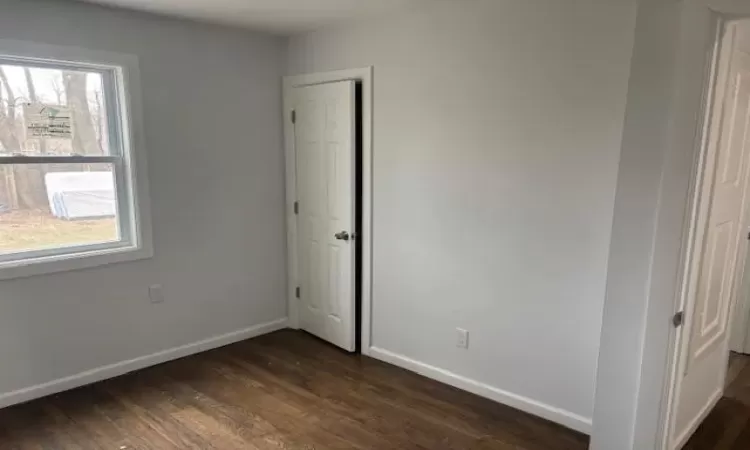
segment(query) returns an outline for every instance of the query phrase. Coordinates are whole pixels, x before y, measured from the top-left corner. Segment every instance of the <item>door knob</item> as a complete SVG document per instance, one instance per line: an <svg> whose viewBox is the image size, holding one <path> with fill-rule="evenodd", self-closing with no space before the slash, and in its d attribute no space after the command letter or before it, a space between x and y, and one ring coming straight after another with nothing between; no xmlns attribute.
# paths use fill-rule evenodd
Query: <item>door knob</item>
<svg viewBox="0 0 750 450"><path fill-rule="evenodd" d="M334 235L336 239L345 241L349 241L350 237L349 233L346 231L342 231L340 232L339 232Z"/></svg>

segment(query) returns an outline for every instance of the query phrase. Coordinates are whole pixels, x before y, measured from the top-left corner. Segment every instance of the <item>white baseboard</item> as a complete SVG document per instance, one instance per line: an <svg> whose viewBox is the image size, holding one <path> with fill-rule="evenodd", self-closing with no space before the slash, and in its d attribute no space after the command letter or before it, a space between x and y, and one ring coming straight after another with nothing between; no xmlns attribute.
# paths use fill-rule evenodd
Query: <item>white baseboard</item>
<svg viewBox="0 0 750 450"><path fill-rule="evenodd" d="M590 434L592 429L592 422L590 418L583 417L574 413L515 394L494 387L462 376L440 368L376 347L371 347L368 352L369 356L414 372L424 376L472 393L545 419L586 434Z"/></svg>
<svg viewBox="0 0 750 450"><path fill-rule="evenodd" d="M287 328L287 317L278 320L253 326L218 336L144 356L99 367L70 376L3 394L0 394L0 408L29 401L35 399L118 376L134 371L180 358L209 350L282 329Z"/></svg>

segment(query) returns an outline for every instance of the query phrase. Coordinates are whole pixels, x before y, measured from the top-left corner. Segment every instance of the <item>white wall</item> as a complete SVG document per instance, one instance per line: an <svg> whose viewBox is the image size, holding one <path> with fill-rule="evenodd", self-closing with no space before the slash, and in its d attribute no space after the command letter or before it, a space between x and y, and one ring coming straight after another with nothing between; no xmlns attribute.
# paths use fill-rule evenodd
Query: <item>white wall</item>
<svg viewBox="0 0 750 450"><path fill-rule="evenodd" d="M0 0L0 39L17 39L135 54L140 60L144 120L151 190L155 257L149 260L65 273L0 282L0 403L9 393L106 365L281 319L286 316L284 190L280 116L280 89L284 49L282 40L241 31L112 10L75 2ZM149 304L146 286L162 282L167 302L157 305Z"/></svg>
<svg viewBox="0 0 750 450"><path fill-rule="evenodd" d="M591 420L613 205L635 19L635 2L618 0L474 0L439 3L426 10L383 20L354 23L290 39L287 72L293 74L373 65L375 69L373 346L481 383L494 392L503 391L527 409L584 430ZM455 348L455 327L471 331L470 350Z"/></svg>
<svg viewBox="0 0 750 450"><path fill-rule="evenodd" d="M625 127L619 172L606 298L601 339L592 448L606 450L634 449L645 450L655 447L634 445L634 430L642 369L649 370L641 365L649 287L649 273L653 264L654 239L659 199L658 193L662 175L670 107L679 21L679 3L674 2L643 1L639 7ZM643 424L655 430L659 420L660 390L645 393L654 400L642 413L650 419ZM665 367L667 354L656 356L652 363ZM659 331L664 336L671 331L668 317ZM684 207L684 203L677 203L673 207ZM661 336L650 336L655 340Z"/></svg>

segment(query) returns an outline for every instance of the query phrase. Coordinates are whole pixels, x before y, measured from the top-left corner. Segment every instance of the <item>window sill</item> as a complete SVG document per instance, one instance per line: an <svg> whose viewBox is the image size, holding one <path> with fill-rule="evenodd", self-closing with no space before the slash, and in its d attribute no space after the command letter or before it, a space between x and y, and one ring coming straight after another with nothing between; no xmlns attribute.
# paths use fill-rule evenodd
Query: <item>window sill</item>
<svg viewBox="0 0 750 450"><path fill-rule="evenodd" d="M40 257L8 262L0 264L0 281L12 279L92 268L117 263L149 259L154 255L151 248L131 246L122 247L85 251L60 255Z"/></svg>

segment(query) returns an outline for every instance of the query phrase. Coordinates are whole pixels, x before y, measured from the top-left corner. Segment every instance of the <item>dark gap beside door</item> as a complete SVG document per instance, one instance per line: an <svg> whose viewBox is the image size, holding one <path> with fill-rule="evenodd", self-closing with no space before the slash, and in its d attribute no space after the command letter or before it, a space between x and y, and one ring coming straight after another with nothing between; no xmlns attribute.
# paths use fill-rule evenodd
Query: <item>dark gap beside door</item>
<svg viewBox="0 0 750 450"><path fill-rule="evenodd" d="M355 89L355 146L355 193L356 197L355 226L355 312L355 320L356 326L355 331L356 353L361 353L362 307L362 211L362 200L363 196L362 187L362 168L363 132L362 113L363 109L362 94L362 83L357 81Z"/></svg>

